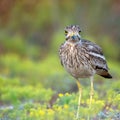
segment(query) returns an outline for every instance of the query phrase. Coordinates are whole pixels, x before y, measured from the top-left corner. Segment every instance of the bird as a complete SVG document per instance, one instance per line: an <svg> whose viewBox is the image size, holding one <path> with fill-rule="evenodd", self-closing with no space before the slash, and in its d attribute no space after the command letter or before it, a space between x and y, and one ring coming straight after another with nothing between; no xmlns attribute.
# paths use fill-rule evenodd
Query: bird
<svg viewBox="0 0 120 120"><path fill-rule="evenodd" d="M81 27L80 29L79 25L68 25L70 26L66 26L64 30L65 30L65 39L64 43L61 44L59 50L59 56L61 63L61 64L69 74L75 78L78 87L79 93L78 106L76 114L76 119L80 118L79 117L79 111L81 102L82 88L82 87L79 80L82 78L89 78L90 80L91 87L90 88L90 97L89 108L91 108L91 104L94 93L94 89L93 82L95 73L96 74L101 76L105 78L112 78L111 74L107 71L109 70L106 59L103 54L102 48L98 45L97 44L85 39L81 38L80 32L81 34Z"/></svg>

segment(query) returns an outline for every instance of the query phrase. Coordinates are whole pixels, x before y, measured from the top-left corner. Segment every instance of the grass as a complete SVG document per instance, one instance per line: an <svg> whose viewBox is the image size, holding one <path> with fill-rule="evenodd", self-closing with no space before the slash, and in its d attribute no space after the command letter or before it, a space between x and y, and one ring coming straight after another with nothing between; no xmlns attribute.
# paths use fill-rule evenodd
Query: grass
<svg viewBox="0 0 120 120"><path fill-rule="evenodd" d="M21 58L14 54L9 54L1 56L0 61L1 68L0 69L1 74L0 79L0 120L57 120L75 120L75 117L77 108L78 94L76 85L74 80L66 73L60 65L56 56L52 55L52 57L48 57L44 60L39 61L35 62L27 58ZM110 80L104 79L100 77L95 77L95 93L91 109L89 109L89 95L90 87L89 80L80 80L83 86L83 90L82 99L80 110L80 120L86 120L89 116L91 120L109 120L111 119L116 120L120 120L120 83L119 78L120 76L119 63L109 61L109 66L112 70L112 74L114 78Z"/></svg>

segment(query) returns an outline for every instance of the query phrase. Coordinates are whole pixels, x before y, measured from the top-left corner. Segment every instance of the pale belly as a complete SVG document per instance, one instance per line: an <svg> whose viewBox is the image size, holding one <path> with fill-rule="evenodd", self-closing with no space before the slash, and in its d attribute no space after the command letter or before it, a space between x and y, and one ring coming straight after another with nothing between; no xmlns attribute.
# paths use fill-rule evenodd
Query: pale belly
<svg viewBox="0 0 120 120"><path fill-rule="evenodd" d="M73 67L64 66L67 72L71 74L73 77L78 78L87 78L94 75L95 74L95 70L91 68L88 66L81 66L77 68L73 66Z"/></svg>

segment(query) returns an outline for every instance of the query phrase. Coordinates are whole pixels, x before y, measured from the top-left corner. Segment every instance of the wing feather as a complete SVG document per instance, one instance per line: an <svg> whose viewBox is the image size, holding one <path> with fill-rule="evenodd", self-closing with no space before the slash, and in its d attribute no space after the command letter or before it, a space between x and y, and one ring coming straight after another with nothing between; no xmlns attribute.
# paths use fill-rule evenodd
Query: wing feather
<svg viewBox="0 0 120 120"><path fill-rule="evenodd" d="M82 46L84 46L86 50L88 55L89 55L91 63L91 64L96 71L99 72L104 71L108 71L108 68L107 63L103 54L101 47L94 43L87 40L83 40L85 39L81 40Z"/></svg>

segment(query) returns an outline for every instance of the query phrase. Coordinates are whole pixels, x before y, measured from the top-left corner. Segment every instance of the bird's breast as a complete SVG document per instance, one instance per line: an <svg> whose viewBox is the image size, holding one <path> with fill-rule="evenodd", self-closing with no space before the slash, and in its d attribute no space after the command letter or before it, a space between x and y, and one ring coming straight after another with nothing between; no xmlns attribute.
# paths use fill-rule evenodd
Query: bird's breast
<svg viewBox="0 0 120 120"><path fill-rule="evenodd" d="M64 49L64 51L62 51L61 58L64 68L74 77L77 78L85 78L91 76L94 72L89 62L87 54L82 50L80 49L78 49L77 45L69 45L68 47L67 45Z"/></svg>

